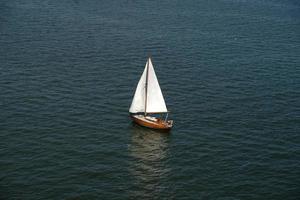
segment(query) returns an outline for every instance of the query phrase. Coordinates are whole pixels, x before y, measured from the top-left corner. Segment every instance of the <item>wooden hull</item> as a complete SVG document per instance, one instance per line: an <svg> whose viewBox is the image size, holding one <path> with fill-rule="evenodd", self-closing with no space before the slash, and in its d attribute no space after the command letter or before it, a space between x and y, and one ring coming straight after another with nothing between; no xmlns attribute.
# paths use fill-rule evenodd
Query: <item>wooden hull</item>
<svg viewBox="0 0 300 200"><path fill-rule="evenodd" d="M171 120L166 121L166 122L158 118L152 117L146 117L143 115L131 115L132 120L136 123L142 126L153 129L162 130L168 131L171 130L173 123L173 121Z"/></svg>

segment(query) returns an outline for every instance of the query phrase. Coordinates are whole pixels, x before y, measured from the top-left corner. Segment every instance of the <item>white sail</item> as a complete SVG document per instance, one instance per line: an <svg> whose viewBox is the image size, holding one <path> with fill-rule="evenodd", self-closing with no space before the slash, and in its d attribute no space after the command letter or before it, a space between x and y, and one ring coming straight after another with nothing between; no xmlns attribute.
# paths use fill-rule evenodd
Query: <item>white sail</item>
<svg viewBox="0 0 300 200"><path fill-rule="evenodd" d="M141 77L137 86L133 100L131 106L129 110L130 113L144 112L149 113L161 113L168 112L165 103L159 84L156 76L150 57L147 62L143 73ZM146 103L148 105L145 105L145 101ZM147 94L147 98L146 100L146 96Z"/></svg>
<svg viewBox="0 0 300 200"><path fill-rule="evenodd" d="M146 112L149 113L161 113L168 112L166 106L157 78L155 73L150 57L148 60L149 63L148 68L149 66L148 73L148 84L147 97L147 101Z"/></svg>
<svg viewBox="0 0 300 200"><path fill-rule="evenodd" d="M145 112L145 94L146 79L147 73L147 64L148 64L147 62L143 73L138 83L133 100L131 106L129 110L130 113Z"/></svg>

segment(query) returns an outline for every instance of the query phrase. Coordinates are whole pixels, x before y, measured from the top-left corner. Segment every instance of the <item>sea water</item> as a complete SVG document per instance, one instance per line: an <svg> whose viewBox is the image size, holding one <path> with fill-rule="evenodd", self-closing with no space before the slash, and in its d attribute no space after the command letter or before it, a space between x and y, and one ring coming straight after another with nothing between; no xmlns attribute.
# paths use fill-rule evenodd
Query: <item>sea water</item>
<svg viewBox="0 0 300 200"><path fill-rule="evenodd" d="M238 199L298 199L300 195L300 137L300 3L296 0L217 0L213 1L191 0L134 1L130 0L85 0L1 0L0 5L0 194L0 199L8 200L13 199L31 200L36 199ZM144 68L148 56L151 56L174 126L169 134L161 133L132 124L128 112L136 86Z"/></svg>

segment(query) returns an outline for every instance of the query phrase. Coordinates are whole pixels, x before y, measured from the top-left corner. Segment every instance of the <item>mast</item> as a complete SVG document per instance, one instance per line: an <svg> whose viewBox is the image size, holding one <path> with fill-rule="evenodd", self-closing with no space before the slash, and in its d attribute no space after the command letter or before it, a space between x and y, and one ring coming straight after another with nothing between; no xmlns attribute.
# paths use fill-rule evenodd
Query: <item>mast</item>
<svg viewBox="0 0 300 200"><path fill-rule="evenodd" d="M146 117L147 113L147 109L146 111L147 107L147 98L148 94L147 96L148 88L148 79L149 65L149 61L150 57L149 56L147 63L146 79L145 88L145 114L144 114Z"/></svg>

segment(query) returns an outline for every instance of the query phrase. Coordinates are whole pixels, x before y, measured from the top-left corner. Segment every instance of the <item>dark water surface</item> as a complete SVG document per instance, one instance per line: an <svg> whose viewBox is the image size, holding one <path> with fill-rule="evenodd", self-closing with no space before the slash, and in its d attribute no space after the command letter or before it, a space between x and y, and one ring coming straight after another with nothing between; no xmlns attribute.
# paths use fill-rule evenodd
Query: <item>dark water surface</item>
<svg viewBox="0 0 300 200"><path fill-rule="evenodd" d="M0 8L0 199L6 200L15 199L27 200L38 199L240 199L298 199L300 194L300 2L296 0L217 0L213 1L193 0L134 1L130 0L110 1L80 0L1 0ZM170 135L160 133L133 125L127 115L135 88L150 53L171 115L176 124Z"/></svg>

